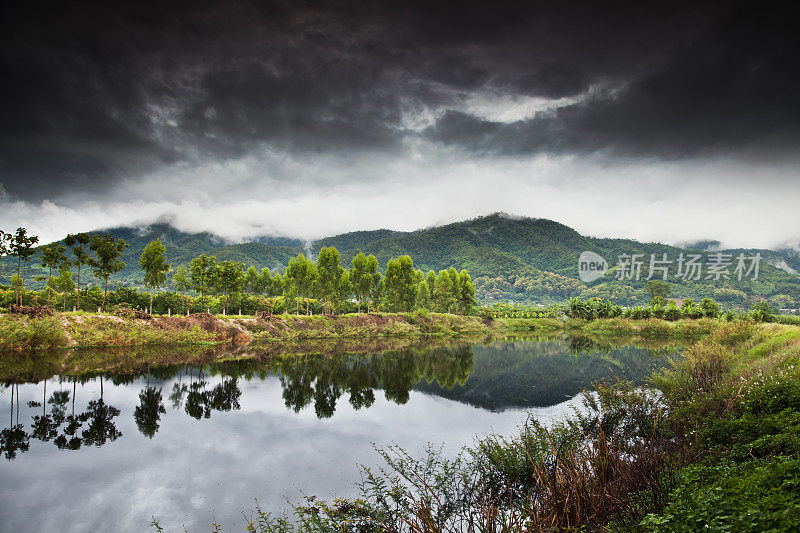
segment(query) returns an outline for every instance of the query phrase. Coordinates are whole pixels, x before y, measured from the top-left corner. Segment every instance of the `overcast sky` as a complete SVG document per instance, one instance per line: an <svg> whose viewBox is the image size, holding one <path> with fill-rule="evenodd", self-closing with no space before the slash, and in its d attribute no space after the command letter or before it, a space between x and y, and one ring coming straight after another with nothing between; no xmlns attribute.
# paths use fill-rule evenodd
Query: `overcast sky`
<svg viewBox="0 0 800 533"><path fill-rule="evenodd" d="M506 8L497 2L468 3L338 2L321 7L299 2L122 2L4 2L0 11L0 228L9 231L22 224L48 241L73 231L167 220L183 231L211 231L234 241L269 234L311 239L340 232L383 227L408 230L499 211L558 220L586 234L675 242L712 238L734 246L800 246L800 96L800 46L793 16L777 7L747 2L634 4L618 9L604 3L530 2L527 8Z"/></svg>

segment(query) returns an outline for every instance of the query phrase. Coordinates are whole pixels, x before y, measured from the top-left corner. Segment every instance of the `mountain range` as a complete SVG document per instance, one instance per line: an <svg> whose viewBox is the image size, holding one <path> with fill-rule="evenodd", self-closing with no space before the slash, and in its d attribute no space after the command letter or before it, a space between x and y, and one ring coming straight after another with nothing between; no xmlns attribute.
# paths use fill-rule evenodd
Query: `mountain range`
<svg viewBox="0 0 800 533"><path fill-rule="evenodd" d="M412 257L415 267L425 271L450 268L467 269L475 280L479 301L486 302L550 303L576 296L584 297L601 296L629 305L650 300L645 288L648 263L652 253L676 262L680 254L703 254L703 261L718 251L718 244L712 241L679 247L656 243L643 243L634 240L588 237L556 221L495 214L454 223L407 232L382 229L341 234L308 243L295 239L276 237L263 237L253 242L231 243L209 233L184 233L166 224L154 224L142 228L124 227L93 232L110 234L129 243L122 259L128 267L113 278L119 285L140 286L142 276L138 266L138 259L145 245L153 239L161 239L165 246L168 260L173 266L184 265L203 252L221 260L232 260L262 268L283 270L290 259L300 253L315 256L323 246L334 246L339 250L346 265L359 251L377 256L382 269L391 258L406 254ZM800 303L800 253L794 250L737 250L725 250L734 258L741 252L750 257L757 253L763 258L757 279L688 280L669 277L673 297L712 298L730 306L745 306L762 299L768 299L778 307L797 307ZM642 254L645 268L640 279L616 279L614 268L598 280L586 283L578 278L578 257L584 250L600 254L613 267L621 254ZM11 257L0 260L0 283L8 284L15 269ZM26 276L34 286L33 278L42 274L35 257Z"/></svg>

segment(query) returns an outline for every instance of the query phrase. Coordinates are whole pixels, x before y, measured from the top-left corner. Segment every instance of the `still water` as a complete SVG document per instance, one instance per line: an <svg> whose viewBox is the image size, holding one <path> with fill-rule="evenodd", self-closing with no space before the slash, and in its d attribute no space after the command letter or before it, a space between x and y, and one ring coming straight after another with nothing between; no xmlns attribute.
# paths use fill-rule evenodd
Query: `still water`
<svg viewBox="0 0 800 533"><path fill-rule="evenodd" d="M420 456L429 442L449 455L486 434L512 435L529 413L548 421L579 403L579 392L596 380L616 376L639 381L666 361L665 350L625 347L612 349L575 339L523 340L363 354L298 355L226 361L202 366L171 366L125 375L56 376L33 383L4 384L0 396L2 463L0 467L0 532L145 532L154 515L168 531L205 532L213 519L238 532L244 517L258 503L264 510L277 511L309 494L325 498L355 496L354 483L360 479L358 465L380 465L375 448L395 443Z"/></svg>

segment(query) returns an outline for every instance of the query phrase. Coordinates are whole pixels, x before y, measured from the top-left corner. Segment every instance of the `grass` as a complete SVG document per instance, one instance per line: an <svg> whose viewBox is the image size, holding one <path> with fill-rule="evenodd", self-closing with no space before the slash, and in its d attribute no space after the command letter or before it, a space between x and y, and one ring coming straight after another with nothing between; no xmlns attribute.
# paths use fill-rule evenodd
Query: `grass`
<svg viewBox="0 0 800 533"><path fill-rule="evenodd" d="M66 348L113 346L176 346L201 344L263 342L292 343L316 341L325 339L336 340L445 337L450 338L481 336L495 338L509 336L575 334L611 341L616 338L691 340L708 333L721 323L713 320L688 320L669 322L654 319L639 321L620 318L588 321L578 319L524 318L483 319L479 317L423 312L301 316L287 314L261 317L215 316L201 314L189 316L157 316L149 320L80 312L69 312L43 318L30 318L13 315L0 315L0 349L4 352L36 352Z"/></svg>
<svg viewBox="0 0 800 533"><path fill-rule="evenodd" d="M0 352L18 352L26 350L52 350L64 346L67 340L60 322L57 317L48 317L36 319L32 319L22 316L11 315L0 318Z"/></svg>

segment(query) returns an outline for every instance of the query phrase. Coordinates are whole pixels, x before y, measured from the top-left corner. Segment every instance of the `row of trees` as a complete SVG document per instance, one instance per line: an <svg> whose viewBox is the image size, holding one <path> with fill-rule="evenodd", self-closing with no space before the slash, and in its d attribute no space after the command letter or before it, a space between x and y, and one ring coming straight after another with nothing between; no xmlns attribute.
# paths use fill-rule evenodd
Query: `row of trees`
<svg viewBox="0 0 800 533"><path fill-rule="evenodd" d="M177 289L184 293L191 290L199 294L203 306L208 294L223 296L224 312L244 294L269 297L281 296L295 305L295 313L299 314L302 306L307 315L310 311L310 301L315 300L322 302L325 313L339 313L345 303L354 300L359 312L364 308L367 312L378 306L391 311L410 311L416 309L431 309L443 312L467 313L475 303L475 290L470 276L464 269L460 272L453 269L425 273L414 268L412 259L406 255L389 261L383 274L379 270L379 265L376 256L359 253L352 259L350 269L341 264L341 254L333 246L320 249L316 262L301 254L291 260L283 274L264 268L259 271L252 266L246 269L243 263L232 261L216 261L216 257L203 254L191 261L189 268L179 267L173 277Z"/></svg>
<svg viewBox="0 0 800 533"><path fill-rule="evenodd" d="M655 318L673 321L683 318L720 318L720 308L712 299L704 298L699 304L695 304L693 300L685 298L679 307L674 300L666 301L662 296L655 296L648 306L637 306L624 309L608 300L597 298L582 300L578 298L571 298L564 313L573 318L580 318L588 320L619 317L635 319L642 319Z"/></svg>
<svg viewBox="0 0 800 533"><path fill-rule="evenodd" d="M203 254L192 260L188 269L180 265L172 276L176 289L183 294L193 291L200 295L200 305L205 308L207 295L221 296L224 313L245 294L264 297L281 297L295 306L295 313L300 314L301 302L309 315L311 300L322 302L325 313L339 313L344 302L355 301L359 312L364 308L367 312L379 306L391 311L410 311L416 309L430 309L442 312L466 313L475 305L475 289L470 276L464 269L460 272L453 269L425 273L414 268L412 259L406 255L390 260L382 275L376 256L360 253L353 258L349 269L342 265L339 251L332 246L321 249L315 262L301 254L291 260L283 274L264 268L259 271L253 266L246 268L243 263L227 260L217 262L216 257ZM42 266L48 269L47 284L47 305L51 302L52 290L65 294L79 288L82 268L87 267L104 282L101 310L106 308L109 278L126 267L120 257L129 244L108 234L91 236L85 233L69 234L62 243L53 243L39 247ZM23 269L37 251L38 236L28 236L25 228L19 228L15 234L0 233L0 254L17 257L18 272L14 281L16 304L22 304ZM153 292L166 286L171 265L165 259L166 250L161 240L154 240L145 247L139 261L145 286L150 289L150 312L153 307ZM81 309L79 289L76 295L77 308ZM75 282L72 276L74 267L76 275Z"/></svg>
<svg viewBox="0 0 800 533"><path fill-rule="evenodd" d="M116 239L108 234L91 236L87 233L71 234L66 237L63 245L56 242L35 248L39 240L37 236L29 236L25 228L20 227L13 234L0 231L0 256L17 257L17 274L12 281L15 291L17 305L21 305L24 286L24 269L38 250L41 254L42 266L48 269L47 284L48 291L47 300L48 306L53 288L65 292L80 286L81 269L85 266L89 267L94 275L104 281L104 295L102 306L104 310L108 291L108 284L110 276L124 269L126 265L119 259L128 244L123 239ZM71 272L72 266L77 267L77 279L73 282ZM56 279L53 275L54 270L60 273ZM80 307L80 291L78 291L78 307Z"/></svg>

